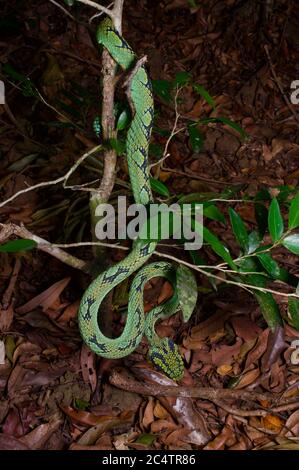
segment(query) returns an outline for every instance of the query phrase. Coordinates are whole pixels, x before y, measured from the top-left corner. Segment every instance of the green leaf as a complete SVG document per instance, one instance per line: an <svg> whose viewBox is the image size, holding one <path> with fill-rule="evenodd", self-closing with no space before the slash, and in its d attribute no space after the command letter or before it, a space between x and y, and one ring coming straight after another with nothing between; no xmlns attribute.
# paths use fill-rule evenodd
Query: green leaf
<svg viewBox="0 0 299 470"><path fill-rule="evenodd" d="M207 90L201 85L197 84L194 84L193 87L196 92L205 99L206 102L214 109L215 109L215 104L214 100Z"/></svg>
<svg viewBox="0 0 299 470"><path fill-rule="evenodd" d="M124 109L119 116L117 121L117 125L116 126L117 130L122 130L126 128L129 123L130 119L130 115L127 109Z"/></svg>
<svg viewBox="0 0 299 470"><path fill-rule="evenodd" d="M271 203L270 205L268 217L268 226L271 237L274 242L278 241L281 237L283 233L284 227L283 221L278 202L276 198L273 198Z"/></svg>
<svg viewBox="0 0 299 470"><path fill-rule="evenodd" d="M293 200L292 200L289 213L289 222L288 227L289 229L293 229L299 226L299 192L298 192Z"/></svg>
<svg viewBox="0 0 299 470"><path fill-rule="evenodd" d="M254 294L258 301L262 313L264 318L271 330L274 330L277 326L282 325L282 321L280 313L278 306L271 293L267 292L262 292L254 291Z"/></svg>
<svg viewBox="0 0 299 470"><path fill-rule="evenodd" d="M6 243L2 245L0 245L0 252L7 252L5 253L13 252L17 252L30 250L36 247L38 245L35 241L27 239L20 239L18 240L14 240Z"/></svg>
<svg viewBox="0 0 299 470"><path fill-rule="evenodd" d="M152 80L152 85L154 93L161 98L167 102L171 102L173 98L171 93L174 87L174 83L166 80Z"/></svg>
<svg viewBox="0 0 299 470"><path fill-rule="evenodd" d="M89 402L86 401L79 398L75 398L74 401L74 408L76 408L78 410L85 410L90 406Z"/></svg>
<svg viewBox="0 0 299 470"><path fill-rule="evenodd" d="M201 228L203 236L203 240L207 243L209 243L214 252L220 256L232 269L237 270L237 267L234 262L228 250L212 232L210 232L208 228L204 227L201 226ZM196 231L197 229L199 224L195 221L194 220Z"/></svg>
<svg viewBox="0 0 299 470"><path fill-rule="evenodd" d="M257 254L257 256L262 265L267 272L275 279L279 279L281 274L279 265L277 263L268 253L260 253L262 254Z"/></svg>
<svg viewBox="0 0 299 470"><path fill-rule="evenodd" d="M190 73L189 73L185 71L181 71L181 72L176 73L173 83L175 85L179 86L183 86L187 84L190 80L191 76Z"/></svg>
<svg viewBox="0 0 299 470"><path fill-rule="evenodd" d="M192 314L196 305L198 293L197 284L196 279L192 271L188 267L183 265L179 265L176 272L176 279L177 293L179 300L184 322L188 321Z"/></svg>
<svg viewBox="0 0 299 470"><path fill-rule="evenodd" d="M208 218L212 220L215 220L223 223L226 224L226 220L225 217L216 205L212 204L209 204L209 205L203 208L203 215Z"/></svg>
<svg viewBox="0 0 299 470"><path fill-rule="evenodd" d="M229 208L229 214L232 227L235 236L240 246L244 253L248 253L249 243L248 234L245 226L240 216L231 208Z"/></svg>
<svg viewBox="0 0 299 470"><path fill-rule="evenodd" d="M120 139L111 138L109 141L111 148L114 149L117 155L118 156L123 155L125 152L126 147L125 143L119 140Z"/></svg>
<svg viewBox="0 0 299 470"><path fill-rule="evenodd" d="M142 434L136 439L135 443L141 444L147 446L151 446L154 442L156 439L158 437L152 434Z"/></svg>
<svg viewBox="0 0 299 470"><path fill-rule="evenodd" d="M294 253L299 255L299 233L295 233L297 234L292 234L284 238L282 242L283 246L287 248L290 251Z"/></svg>
<svg viewBox="0 0 299 470"><path fill-rule="evenodd" d="M202 149L204 139L202 134L199 131L194 125L189 125L188 127L188 131L190 139L191 146L193 151L197 153Z"/></svg>
<svg viewBox="0 0 299 470"><path fill-rule="evenodd" d="M201 123L206 124L212 122L216 123L219 122L223 123L227 125L235 130L239 133L241 138L244 139L248 137L247 133L243 130L241 126L240 126L236 123L225 117L216 117L214 118L208 118L200 120Z"/></svg>
<svg viewBox="0 0 299 470"><path fill-rule="evenodd" d="M166 185L160 181L154 178L150 177L150 182L152 190L163 196L167 197L171 196L170 195L169 191Z"/></svg>
<svg viewBox="0 0 299 470"><path fill-rule="evenodd" d="M76 1L77 0L64 0L65 4L69 6L73 6Z"/></svg>
<svg viewBox="0 0 299 470"><path fill-rule="evenodd" d="M261 240L260 236L258 232L254 230L254 231L251 232L248 237L248 254L250 254L254 252L259 246L261 242Z"/></svg>

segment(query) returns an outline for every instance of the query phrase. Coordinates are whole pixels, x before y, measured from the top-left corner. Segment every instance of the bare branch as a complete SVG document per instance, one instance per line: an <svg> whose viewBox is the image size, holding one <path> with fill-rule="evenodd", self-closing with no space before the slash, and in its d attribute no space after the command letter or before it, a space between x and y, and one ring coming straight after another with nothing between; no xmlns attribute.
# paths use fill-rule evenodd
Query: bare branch
<svg viewBox="0 0 299 470"><path fill-rule="evenodd" d="M37 244L37 248L53 256L61 261L66 264L76 269L78 269L87 273L89 272L89 265L84 261L65 252L61 249L52 245L51 243L44 239L34 234L29 231L23 226L19 226L13 223L5 224L0 223L0 228L2 229L0 233L0 243L4 241L13 235L17 236L24 239L29 239L35 241Z"/></svg>
<svg viewBox="0 0 299 470"><path fill-rule="evenodd" d="M113 19L114 19L114 11L107 8L95 2L88 0L76 0L79 2L92 7L104 13Z"/></svg>

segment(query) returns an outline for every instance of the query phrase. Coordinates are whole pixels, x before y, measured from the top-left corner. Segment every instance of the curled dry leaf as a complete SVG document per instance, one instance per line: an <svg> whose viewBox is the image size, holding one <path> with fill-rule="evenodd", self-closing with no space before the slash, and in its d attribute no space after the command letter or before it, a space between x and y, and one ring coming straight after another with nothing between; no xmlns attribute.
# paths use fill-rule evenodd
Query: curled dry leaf
<svg viewBox="0 0 299 470"><path fill-rule="evenodd" d="M299 409L298 409L289 416L281 433L283 435L288 436L286 437L298 436L299 434Z"/></svg>
<svg viewBox="0 0 299 470"><path fill-rule="evenodd" d="M155 419L154 414L154 401L152 397L149 397L148 401L143 414L142 424L145 430L146 429L147 429L154 420Z"/></svg>

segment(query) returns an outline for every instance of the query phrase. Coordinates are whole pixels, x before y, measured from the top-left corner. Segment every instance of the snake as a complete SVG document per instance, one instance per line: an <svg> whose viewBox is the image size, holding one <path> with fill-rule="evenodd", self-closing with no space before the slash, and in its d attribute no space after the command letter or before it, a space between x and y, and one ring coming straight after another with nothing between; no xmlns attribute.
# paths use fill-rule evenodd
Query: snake
<svg viewBox="0 0 299 470"><path fill-rule="evenodd" d="M80 303L78 314L78 321L80 333L85 344L97 355L105 358L114 359L125 357L134 352L145 335L149 344L148 359L158 371L162 372L174 380L180 380L184 372L184 364L177 346L171 338L160 338L155 330L155 326L158 321L170 317L180 310L181 306L180 297L175 290L176 278L176 268L170 263L163 261L146 264L156 249L157 241L146 241L138 239L133 241L131 252L125 258L98 275L91 283L84 293ZM132 110L132 119L126 137L126 155L130 180L135 203L148 206L154 202L150 182L148 157L149 145L153 125L154 113L154 106L152 86L149 76L144 65L140 65L132 74L129 84L129 92ZM127 317L123 331L118 338L110 338L104 335L99 326L99 315L100 307L107 294L138 270L133 280L129 291ZM123 71L129 73L137 62L137 56L125 40L114 27L110 18L106 18L99 25L96 36L98 44L104 47ZM145 316L143 294L145 284L154 277L165 277L174 287L174 293L170 299L154 308Z"/></svg>

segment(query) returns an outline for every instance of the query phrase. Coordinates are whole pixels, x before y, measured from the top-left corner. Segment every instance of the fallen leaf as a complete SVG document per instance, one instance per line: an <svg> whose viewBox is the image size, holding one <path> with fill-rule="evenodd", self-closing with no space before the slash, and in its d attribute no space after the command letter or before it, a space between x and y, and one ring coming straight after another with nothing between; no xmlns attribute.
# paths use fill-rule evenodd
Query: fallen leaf
<svg viewBox="0 0 299 470"><path fill-rule="evenodd" d="M38 295L22 306L17 308L16 312L21 315L29 312L40 306L44 311L51 307L58 298L70 281L71 277L67 277L57 282L40 294Z"/></svg>
<svg viewBox="0 0 299 470"><path fill-rule="evenodd" d="M93 393L96 389L97 383L97 376L95 366L95 354L84 344L83 343L81 350L80 358L81 368L83 379L85 383L89 383Z"/></svg>
<svg viewBox="0 0 299 470"><path fill-rule="evenodd" d="M273 432L278 434L281 430L284 424L284 422L277 416L269 414L268 414L264 417L262 417L262 423L265 428Z"/></svg>

